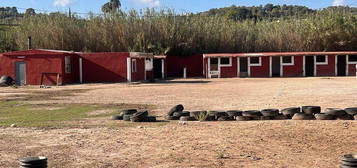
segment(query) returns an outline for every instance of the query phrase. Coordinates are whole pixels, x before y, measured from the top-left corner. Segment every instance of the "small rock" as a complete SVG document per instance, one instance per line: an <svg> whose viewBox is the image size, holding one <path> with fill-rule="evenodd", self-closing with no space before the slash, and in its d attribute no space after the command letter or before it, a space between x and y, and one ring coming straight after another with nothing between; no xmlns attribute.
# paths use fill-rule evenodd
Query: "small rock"
<svg viewBox="0 0 357 168"><path fill-rule="evenodd" d="M187 122L185 121L181 121L180 120L179 125L187 125Z"/></svg>
<svg viewBox="0 0 357 168"><path fill-rule="evenodd" d="M138 126L137 128L141 129L145 127L142 126Z"/></svg>
<svg viewBox="0 0 357 168"><path fill-rule="evenodd" d="M13 128L16 127L18 126L15 124L12 124L9 126Z"/></svg>

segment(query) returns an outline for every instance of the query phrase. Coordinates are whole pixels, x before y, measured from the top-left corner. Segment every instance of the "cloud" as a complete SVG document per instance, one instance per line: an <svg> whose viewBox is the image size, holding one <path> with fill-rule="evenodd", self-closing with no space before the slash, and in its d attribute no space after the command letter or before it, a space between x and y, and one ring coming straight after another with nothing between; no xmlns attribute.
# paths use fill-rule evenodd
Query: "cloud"
<svg viewBox="0 0 357 168"><path fill-rule="evenodd" d="M333 6L345 6L346 4L346 0L334 0L333 2Z"/></svg>
<svg viewBox="0 0 357 168"><path fill-rule="evenodd" d="M135 2L141 5L147 6L150 7L156 7L160 6L160 0L135 0Z"/></svg>
<svg viewBox="0 0 357 168"><path fill-rule="evenodd" d="M71 4L72 2L73 4L73 0L54 0L54 4L53 2L54 6L59 7L65 7Z"/></svg>

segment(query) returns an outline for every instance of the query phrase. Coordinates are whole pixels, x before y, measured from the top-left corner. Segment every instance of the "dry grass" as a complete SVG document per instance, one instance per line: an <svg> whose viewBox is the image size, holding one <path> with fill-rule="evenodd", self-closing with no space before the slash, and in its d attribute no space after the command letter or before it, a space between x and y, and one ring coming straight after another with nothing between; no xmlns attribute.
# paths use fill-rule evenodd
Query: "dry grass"
<svg viewBox="0 0 357 168"><path fill-rule="evenodd" d="M330 168L337 167L339 158L343 154L353 152L357 145L357 121L273 121L223 122L190 122L186 125L182 125L175 122L146 123L142 124L111 121L106 118L75 120L66 124L80 124L84 127L61 129L16 128L0 128L0 167L15 167L19 164L15 160L22 156L35 155L44 155L49 157L51 167L158 167L240 167L305 168L309 167L320 168ZM357 106L357 78L283 78L265 79L228 79L202 80L177 80L164 84L142 84L138 85L116 84L63 86L52 90L67 90L88 89L87 91L59 99L53 99L26 101L26 103L41 104L95 103L105 106L121 103L140 104L152 104L156 105L153 110L154 114L163 115L173 104L182 103L190 110L246 109L280 108L305 105L319 105L324 108L331 107L348 107ZM18 89L6 88L1 88L1 93L39 91L35 88L22 88ZM89 128L88 125L97 125Z"/></svg>

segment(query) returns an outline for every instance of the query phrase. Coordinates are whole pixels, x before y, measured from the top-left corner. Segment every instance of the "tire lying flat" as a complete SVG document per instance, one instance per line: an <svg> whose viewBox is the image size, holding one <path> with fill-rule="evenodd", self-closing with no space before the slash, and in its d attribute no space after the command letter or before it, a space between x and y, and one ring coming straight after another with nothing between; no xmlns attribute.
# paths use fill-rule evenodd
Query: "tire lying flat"
<svg viewBox="0 0 357 168"><path fill-rule="evenodd" d="M270 117L274 117L279 115L279 109L263 109L262 111L261 109L261 113L263 116Z"/></svg>
<svg viewBox="0 0 357 168"><path fill-rule="evenodd" d="M261 112L257 110L247 110L249 111L244 111L242 114L242 116L251 117L256 118L262 116Z"/></svg>
<svg viewBox="0 0 357 168"><path fill-rule="evenodd" d="M357 115L357 107L352 107L354 108L346 108L345 111L350 115Z"/></svg>
<svg viewBox="0 0 357 168"><path fill-rule="evenodd" d="M292 116L292 120L314 120L315 119L313 115L312 114L300 113L295 113L293 117Z"/></svg>
<svg viewBox="0 0 357 168"><path fill-rule="evenodd" d="M334 120L335 118L335 116L328 114L322 113L318 113L320 114L315 114L316 121L317 120Z"/></svg>
<svg viewBox="0 0 357 168"><path fill-rule="evenodd" d="M282 114L289 118L290 120L294 115L295 113L299 113L301 112L301 108L299 107L289 107L291 108L286 108L282 110L281 109Z"/></svg>
<svg viewBox="0 0 357 168"><path fill-rule="evenodd" d="M306 114L312 114L312 115L314 114L321 113L321 107L319 106L302 106L302 112Z"/></svg>

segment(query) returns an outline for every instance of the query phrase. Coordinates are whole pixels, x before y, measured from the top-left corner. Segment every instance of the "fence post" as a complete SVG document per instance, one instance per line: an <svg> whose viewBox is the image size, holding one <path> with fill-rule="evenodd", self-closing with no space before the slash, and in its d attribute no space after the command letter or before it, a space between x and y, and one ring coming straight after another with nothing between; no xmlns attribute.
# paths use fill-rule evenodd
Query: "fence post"
<svg viewBox="0 0 357 168"><path fill-rule="evenodd" d="M186 79L187 77L187 69L188 68L184 67L183 72L183 78Z"/></svg>

